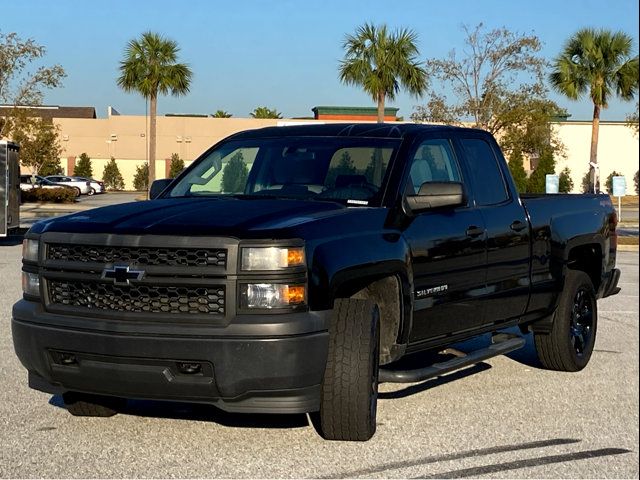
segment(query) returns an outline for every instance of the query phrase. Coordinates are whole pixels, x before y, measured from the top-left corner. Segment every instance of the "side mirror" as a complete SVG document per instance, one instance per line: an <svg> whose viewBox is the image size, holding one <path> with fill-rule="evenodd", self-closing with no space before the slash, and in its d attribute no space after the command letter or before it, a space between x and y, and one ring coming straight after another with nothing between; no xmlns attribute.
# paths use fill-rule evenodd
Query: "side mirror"
<svg viewBox="0 0 640 480"><path fill-rule="evenodd" d="M421 185L418 195L407 196L405 204L409 213L415 214L436 208L451 207L459 206L464 204L464 196L462 184L455 182L426 182Z"/></svg>
<svg viewBox="0 0 640 480"><path fill-rule="evenodd" d="M160 179L154 181L151 186L149 192L149 199L152 200L158 197L162 191L166 189L166 188L174 179Z"/></svg>

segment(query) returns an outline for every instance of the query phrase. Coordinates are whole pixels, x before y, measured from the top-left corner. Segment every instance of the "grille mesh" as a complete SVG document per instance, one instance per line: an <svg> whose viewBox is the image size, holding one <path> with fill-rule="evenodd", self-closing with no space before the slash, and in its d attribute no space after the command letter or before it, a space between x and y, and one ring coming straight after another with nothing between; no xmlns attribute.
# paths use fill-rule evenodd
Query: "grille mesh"
<svg viewBox="0 0 640 480"><path fill-rule="evenodd" d="M150 247L125 247L61 244L48 244L48 259L55 260L89 263L131 263L139 265L162 266L215 266L226 267L227 253L226 249Z"/></svg>
<svg viewBox="0 0 640 480"><path fill-rule="evenodd" d="M223 286L162 286L134 285L122 287L107 283L68 281L48 281L51 304L113 311L147 313L188 314L224 314L225 304L225 290Z"/></svg>

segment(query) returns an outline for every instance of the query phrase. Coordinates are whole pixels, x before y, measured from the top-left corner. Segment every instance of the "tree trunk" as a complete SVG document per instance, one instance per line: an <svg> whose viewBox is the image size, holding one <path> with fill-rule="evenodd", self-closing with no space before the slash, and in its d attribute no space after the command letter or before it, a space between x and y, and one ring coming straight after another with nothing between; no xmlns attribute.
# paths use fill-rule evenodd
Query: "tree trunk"
<svg viewBox="0 0 640 480"><path fill-rule="evenodd" d="M592 173L590 178L592 185L592 191L595 192L599 191L599 187L598 170L593 166L598 164L597 153L599 129L600 105L594 104L593 118L592 123L592 133L590 155L590 170Z"/></svg>
<svg viewBox="0 0 640 480"><path fill-rule="evenodd" d="M149 136L149 152L148 169L149 173L148 184L149 189L155 179L156 155L156 127L157 105L157 95L152 95L150 98L150 113Z"/></svg>
<svg viewBox="0 0 640 480"><path fill-rule="evenodd" d="M380 123L384 123L385 98L385 94L383 93L378 93L378 109L377 122Z"/></svg>

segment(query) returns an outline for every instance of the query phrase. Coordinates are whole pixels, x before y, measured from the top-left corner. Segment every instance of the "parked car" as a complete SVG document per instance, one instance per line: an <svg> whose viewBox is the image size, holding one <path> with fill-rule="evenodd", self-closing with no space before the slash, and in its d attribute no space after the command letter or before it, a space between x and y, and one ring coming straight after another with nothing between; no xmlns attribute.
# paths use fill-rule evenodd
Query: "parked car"
<svg viewBox="0 0 640 480"><path fill-rule="evenodd" d="M86 195L84 194L92 195L95 193L90 184L90 182L85 179L81 179L80 177L76 177L55 175L45 177L46 179L58 184L61 184L77 188L80 190L81 194Z"/></svg>
<svg viewBox="0 0 640 480"><path fill-rule="evenodd" d="M21 190L27 190L35 188L43 188L47 189L60 188L72 188L76 193L77 197L81 195L81 190L79 187L65 184L63 183L57 183L50 180L48 178L37 175L20 175L20 186Z"/></svg>
<svg viewBox="0 0 640 480"><path fill-rule="evenodd" d="M96 180L91 178L81 177L75 177L75 176L71 178L77 179L81 181L88 181L90 184L90 190L87 195L97 194L106 192L106 188L104 182Z"/></svg>
<svg viewBox="0 0 640 480"><path fill-rule="evenodd" d="M334 124L263 128L234 134L210 148L177 178L154 181L149 192L152 200L105 207L37 222L25 235L22 281L24 297L13 306L12 334L16 353L28 372L29 387L62 396L70 415L115 415L127 398L211 403L226 411L264 413L309 413L324 439L365 441L375 433L378 382L412 383L439 376L525 346L524 334L531 331L540 362L546 369L573 372L585 368L594 349L598 327L597 300L618 293L616 213L608 195L519 195L497 142L487 131L433 125L397 124ZM476 342L478 350L433 364L398 363L406 354L426 350L438 352L458 342L491 333L493 343ZM220 177L226 162L240 154L252 159L251 169L235 193L221 194ZM585 406L575 397L572 408Z"/></svg>

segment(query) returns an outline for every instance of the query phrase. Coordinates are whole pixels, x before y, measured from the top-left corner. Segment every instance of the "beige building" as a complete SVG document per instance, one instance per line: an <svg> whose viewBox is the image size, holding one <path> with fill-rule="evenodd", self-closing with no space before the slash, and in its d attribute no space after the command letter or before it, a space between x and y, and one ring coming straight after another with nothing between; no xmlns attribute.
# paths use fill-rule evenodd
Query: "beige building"
<svg viewBox="0 0 640 480"><path fill-rule="evenodd" d="M106 118L56 118L54 113L53 122L60 127L60 137L63 150L62 166L66 174L71 174L77 158L83 152L88 154L91 159L95 178L100 178L105 165L110 157L114 157L124 178L126 189L133 189L133 179L137 166L146 162L148 147L148 119L144 116L110 115ZM157 124L157 151L156 170L158 179L168 174L171 154L176 153L188 164L213 144L233 133L244 130L295 123L330 122L334 120L292 119L214 118L205 116L159 116ZM602 188L604 188L604 180L614 170L623 174L627 181L627 193L634 194L633 178L639 164L639 144L637 135L623 122L600 122L598 155ZM588 169L591 132L591 122L564 121L552 124L566 148L566 158L557 158L556 173L560 172L567 165L571 170L575 193L580 191L582 179Z"/></svg>

